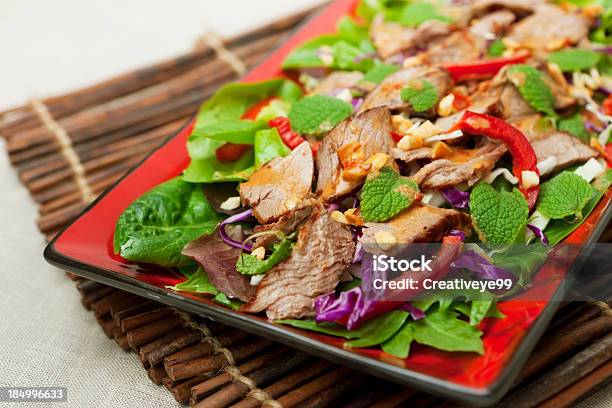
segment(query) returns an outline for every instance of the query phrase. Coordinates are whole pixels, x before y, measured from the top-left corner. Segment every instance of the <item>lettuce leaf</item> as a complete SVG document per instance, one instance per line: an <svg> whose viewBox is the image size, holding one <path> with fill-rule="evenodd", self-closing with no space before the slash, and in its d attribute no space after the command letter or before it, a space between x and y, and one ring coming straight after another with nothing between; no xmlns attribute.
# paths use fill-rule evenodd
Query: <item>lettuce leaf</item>
<svg viewBox="0 0 612 408"><path fill-rule="evenodd" d="M132 261L157 264L163 266L187 266L193 261L180 253L186 244L202 235L211 233L223 217L215 211L206 198L201 188L197 185L185 182L181 177L177 177L161 184L147 192L131 204L120 216L115 227L113 246L115 253L119 254L124 258Z"/></svg>

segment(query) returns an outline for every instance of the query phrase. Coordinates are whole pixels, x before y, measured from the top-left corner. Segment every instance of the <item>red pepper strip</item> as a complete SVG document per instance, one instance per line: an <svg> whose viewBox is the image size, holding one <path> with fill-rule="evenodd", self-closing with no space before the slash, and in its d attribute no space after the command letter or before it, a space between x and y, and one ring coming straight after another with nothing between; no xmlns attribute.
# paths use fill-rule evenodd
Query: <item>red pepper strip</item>
<svg viewBox="0 0 612 408"><path fill-rule="evenodd" d="M306 140L295 132L291 131L291 124L288 118L280 116L273 119L268 122L269 126L274 127L277 129L282 140L286 146L293 150L294 149L303 142Z"/></svg>
<svg viewBox="0 0 612 408"><path fill-rule="evenodd" d="M604 100L602 108L603 112L605 115L612 116L612 94L609 94L605 100Z"/></svg>
<svg viewBox="0 0 612 408"><path fill-rule="evenodd" d="M524 53L512 57L481 60L473 62L457 64L449 64L444 66L449 72L452 78L456 82L471 79L480 79L494 76L503 67L507 65L521 63L525 61L529 55L528 53Z"/></svg>
<svg viewBox="0 0 612 408"><path fill-rule="evenodd" d="M606 160L609 168L612 168L612 143L610 143L606 145Z"/></svg>
<svg viewBox="0 0 612 408"><path fill-rule="evenodd" d="M247 144L240 144L226 143L218 148L215 152L216 159L222 162L232 162L240 159L245 152L249 150L252 146ZM248 120L255 120L262 109L269 104L273 100L278 98L276 97L271 97L262 100L251 106L241 117L241 119Z"/></svg>
<svg viewBox="0 0 612 408"><path fill-rule="evenodd" d="M399 143L399 142L403 137L402 135L396 132L392 131L391 130L390 134L393 140L397 143Z"/></svg>
<svg viewBox="0 0 612 408"><path fill-rule="evenodd" d="M527 139L520 130L503 120L489 115L466 111L463 116L452 129L459 129L466 133L470 134L483 135L493 139L502 141L508 148L513 157L513 174L521 181L523 171L534 171L539 177L539 172L537 168L537 158L531 145ZM521 187L518 188L526 198L530 209L535 205L539 192L539 185L530 188L526 190Z"/></svg>
<svg viewBox="0 0 612 408"><path fill-rule="evenodd" d="M251 148L252 148L252 145L246 144L241 144L227 143L223 145L216 149L215 154L218 161L225 162L231 162L236 161L241 158L243 154Z"/></svg>
<svg viewBox="0 0 612 408"><path fill-rule="evenodd" d="M351 330L357 328L366 321L390 311L398 308L410 300L414 300L416 295L423 290L423 279L442 280L450 270L452 262L458 257L462 247L462 239L457 236L449 236L444 237L439 251L436 256L431 262L429 267L432 271L412 271L403 273L398 277L393 280L400 281L404 279L412 279L418 283L414 285L414 289L387 289L381 300L376 300L370 301L364 300L365 304L358 305L348 318L346 322L341 321L340 324L345 324Z"/></svg>
<svg viewBox="0 0 612 408"><path fill-rule="evenodd" d="M249 108L241 117L241 119L250 120L255 120L263 108L270 104L272 100L278 99L278 97L270 97L262 100L256 103Z"/></svg>

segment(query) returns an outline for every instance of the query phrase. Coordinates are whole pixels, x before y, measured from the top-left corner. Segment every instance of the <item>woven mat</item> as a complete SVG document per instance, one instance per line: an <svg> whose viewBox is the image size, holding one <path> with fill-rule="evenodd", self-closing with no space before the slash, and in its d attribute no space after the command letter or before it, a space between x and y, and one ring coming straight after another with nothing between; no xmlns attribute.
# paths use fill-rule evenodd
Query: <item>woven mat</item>
<svg viewBox="0 0 612 408"><path fill-rule="evenodd" d="M210 38L188 54L125 74L76 92L41 100L0 113L0 133L5 139L10 160L40 209L38 228L48 238L76 216L91 200L178 128L219 85L236 79L247 69L253 66L304 20L313 11L286 18L265 27L225 41ZM91 310L109 338L113 338L119 347L137 354L152 381L166 387L178 401L204 407L251 407L264 406L338 407L452 406L456 404L345 368L251 335L94 282L69 275L75 281L85 307ZM612 317L609 305L601 302L568 303L562 307L521 373L511 393L500 405L516 407L558 407L569 406L605 385L612 376ZM612 241L612 229L608 229L603 241Z"/></svg>

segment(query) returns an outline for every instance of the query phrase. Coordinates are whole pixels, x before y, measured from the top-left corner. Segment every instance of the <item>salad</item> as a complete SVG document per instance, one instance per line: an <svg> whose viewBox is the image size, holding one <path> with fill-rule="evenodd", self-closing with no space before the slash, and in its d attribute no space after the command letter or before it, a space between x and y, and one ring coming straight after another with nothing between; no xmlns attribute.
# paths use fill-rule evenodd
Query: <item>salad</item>
<svg viewBox="0 0 612 408"><path fill-rule="evenodd" d="M466 291L451 297L424 296L416 300L401 300L402 290L385 297L372 290L373 271L369 247L384 252L397 244L436 243L438 247L430 272L443 281L459 274L482 280L510 279L520 291L550 251L585 220L612 183L610 136L612 123L612 5L609 1L537 1L509 0L437 1L361 0L353 13L337 22L337 32L315 38L294 49L283 62L284 77L256 83L234 83L220 88L200 109L186 146L191 161L180 176L162 183L135 200L116 221L113 251L127 260L177 269L186 280L170 289L212 296L214 301L240 311L264 314L277 323L344 338L346 348L374 347L404 359L414 342L442 350L482 353L483 319L503 319L493 290L475 297Z"/></svg>

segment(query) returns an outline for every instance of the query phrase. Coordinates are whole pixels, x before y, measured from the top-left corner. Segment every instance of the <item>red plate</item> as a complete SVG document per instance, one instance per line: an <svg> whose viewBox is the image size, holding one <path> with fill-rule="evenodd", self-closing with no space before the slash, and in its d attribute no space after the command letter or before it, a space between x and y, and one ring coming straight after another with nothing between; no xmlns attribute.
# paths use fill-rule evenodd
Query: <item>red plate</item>
<svg viewBox="0 0 612 408"><path fill-rule="evenodd" d="M526 300L500 303L500 309L508 317L504 319L486 319L481 325L484 335L484 355L480 356L472 353L448 353L418 345L414 346L409 359L398 359L375 349L345 350L342 346L343 341L336 338L276 325L259 316L233 311L196 295L172 292L164 287L181 282L184 278L160 269L133 264L113 254L112 245L114 226L122 211L133 201L149 189L181 173L189 161L186 149L186 141L194 123L189 123L181 131L152 153L139 165L93 203L46 248L45 256L48 261L59 267L100 282L221 321L225 323L364 371L427 391L437 395L482 405L494 403L503 396L544 330L555 310L562 290L557 280L542 288L545 301L538 302ZM282 75L279 65L292 48L313 37L334 31L336 22L341 16L352 12L356 0L341 0L333 3L307 24L280 48L245 77L243 81L259 81ZM596 241L610 217L610 192L597 206L584 224L564 241L579 244ZM538 277L559 273L545 266Z"/></svg>

